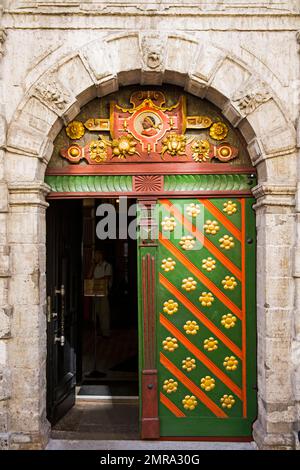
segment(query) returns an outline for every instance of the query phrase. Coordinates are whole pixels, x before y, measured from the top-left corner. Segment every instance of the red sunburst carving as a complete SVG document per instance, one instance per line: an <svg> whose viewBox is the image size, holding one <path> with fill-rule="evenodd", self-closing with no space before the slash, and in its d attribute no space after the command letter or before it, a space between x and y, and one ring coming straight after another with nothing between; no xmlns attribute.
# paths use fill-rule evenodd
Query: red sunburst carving
<svg viewBox="0 0 300 470"><path fill-rule="evenodd" d="M133 187L134 191L139 192L158 192L163 191L163 176L161 175L143 175L139 176L134 176L133 179Z"/></svg>

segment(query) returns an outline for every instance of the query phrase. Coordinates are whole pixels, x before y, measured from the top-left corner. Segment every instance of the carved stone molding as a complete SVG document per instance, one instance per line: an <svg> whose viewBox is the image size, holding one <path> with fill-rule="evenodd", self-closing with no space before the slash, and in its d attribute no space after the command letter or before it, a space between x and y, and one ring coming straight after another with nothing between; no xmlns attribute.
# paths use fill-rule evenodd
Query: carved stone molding
<svg viewBox="0 0 300 470"><path fill-rule="evenodd" d="M144 65L146 71L159 71L163 70L164 66L165 54L165 40L163 36L159 34L151 33L141 33L139 38L141 53L142 58Z"/></svg>
<svg viewBox="0 0 300 470"><path fill-rule="evenodd" d="M57 77L54 72L50 72L47 76L43 77L43 79L35 85L33 92L34 97L35 96L55 112L60 115L68 106L71 98L69 93L59 81Z"/></svg>
<svg viewBox="0 0 300 470"><path fill-rule="evenodd" d="M44 183L27 183L23 183L9 184L9 195L10 199L9 202L10 206L17 205L32 205L39 206L45 208L49 206L45 199L50 190L49 186Z"/></svg>
<svg viewBox="0 0 300 470"><path fill-rule="evenodd" d="M252 192L257 201L253 208L256 210L262 207L271 206L278 206L283 207L290 208L295 206L295 202L296 186L277 185L269 184L263 184L263 183L256 186L252 189Z"/></svg>
<svg viewBox="0 0 300 470"><path fill-rule="evenodd" d="M242 85L241 89L236 92L232 98L243 115L246 116L253 112L255 110L262 104L266 102L272 98L271 94L268 88L266 83L261 80L252 77L252 78Z"/></svg>
<svg viewBox="0 0 300 470"><path fill-rule="evenodd" d="M296 34L296 39L298 44L300 45L300 29ZM300 54L300 49L299 52Z"/></svg>
<svg viewBox="0 0 300 470"><path fill-rule="evenodd" d="M4 44L7 34L5 30L6 29L0 28L0 59L4 54Z"/></svg>

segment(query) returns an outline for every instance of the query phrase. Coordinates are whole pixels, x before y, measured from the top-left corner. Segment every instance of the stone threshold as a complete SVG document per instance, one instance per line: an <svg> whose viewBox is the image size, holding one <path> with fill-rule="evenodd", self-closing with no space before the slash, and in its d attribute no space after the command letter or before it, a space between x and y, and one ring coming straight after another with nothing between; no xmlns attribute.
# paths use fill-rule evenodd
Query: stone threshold
<svg viewBox="0 0 300 470"><path fill-rule="evenodd" d="M256 450L257 448L255 442L214 442L170 441L153 441L131 440L84 440L50 439L50 440L45 450L105 450L109 451L118 450L151 450L155 451L166 450L195 450L199 451L210 450Z"/></svg>

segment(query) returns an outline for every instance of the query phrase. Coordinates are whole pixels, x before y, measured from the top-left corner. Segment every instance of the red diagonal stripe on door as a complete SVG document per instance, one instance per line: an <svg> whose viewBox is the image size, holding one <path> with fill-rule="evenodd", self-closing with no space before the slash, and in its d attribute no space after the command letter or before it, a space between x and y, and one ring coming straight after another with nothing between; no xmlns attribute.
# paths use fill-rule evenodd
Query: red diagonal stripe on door
<svg viewBox="0 0 300 470"><path fill-rule="evenodd" d="M247 388L246 359L246 338L247 334L246 327L247 329L246 318L246 256L246 222L245 203L245 199L241 199L241 206L242 228L242 277L242 316L242 340L243 362L242 373L243 395L243 417L247 417Z"/></svg>
<svg viewBox="0 0 300 470"><path fill-rule="evenodd" d="M227 230L231 232L231 233L237 240L241 241L241 233L239 229L214 205L211 201L198 199L201 204L206 207L209 212L216 218L219 220L219 221Z"/></svg>
<svg viewBox="0 0 300 470"><path fill-rule="evenodd" d="M181 410L167 397L162 393L160 391L160 402L165 406L177 417L181 418L186 417L182 410Z"/></svg>
<svg viewBox="0 0 300 470"><path fill-rule="evenodd" d="M198 359L217 377L233 392L242 400L242 392L240 388L223 372L203 353L190 341L186 338L184 334L179 330L166 318L161 314L160 317L160 323L178 340Z"/></svg>
<svg viewBox="0 0 300 470"><path fill-rule="evenodd" d="M232 261L227 258L211 241L187 219L184 216L169 200L166 199L158 201L171 213L175 216L180 223L196 237L198 241L204 245L206 249L212 253L218 260L240 280L241 280L242 276L241 271L238 267L233 264Z"/></svg>
<svg viewBox="0 0 300 470"><path fill-rule="evenodd" d="M238 346L229 339L222 331L217 328L215 324L211 321L183 294L167 279L160 273L159 276L160 283L180 301L195 317L213 333L237 356L242 360L242 352Z"/></svg>
<svg viewBox="0 0 300 470"><path fill-rule="evenodd" d="M183 383L186 387L190 391L208 408L218 417L222 418L226 418L228 417L224 411L220 408L197 386L176 367L167 357L160 353L160 360L161 364L165 367L179 380Z"/></svg>
<svg viewBox="0 0 300 470"><path fill-rule="evenodd" d="M242 319L242 312L219 288L198 269L185 255L168 240L162 238L160 233L159 239L161 244L170 252L191 272L212 292L215 296L235 314L238 318Z"/></svg>

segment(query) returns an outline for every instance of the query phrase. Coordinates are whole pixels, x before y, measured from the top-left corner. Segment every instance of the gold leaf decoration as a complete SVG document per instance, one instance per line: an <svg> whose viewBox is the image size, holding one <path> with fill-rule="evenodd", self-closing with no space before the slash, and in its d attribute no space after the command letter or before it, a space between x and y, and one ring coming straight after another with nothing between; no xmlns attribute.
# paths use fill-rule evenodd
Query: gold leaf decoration
<svg viewBox="0 0 300 470"><path fill-rule="evenodd" d="M210 143L206 140L195 140L192 145L191 148L193 152L192 155L193 160L197 162L204 162L210 160Z"/></svg>
<svg viewBox="0 0 300 470"><path fill-rule="evenodd" d="M83 124L79 121L73 121L69 123L66 128L66 133L69 138L73 140L78 139L80 139L85 133L85 129Z"/></svg>
<svg viewBox="0 0 300 470"><path fill-rule="evenodd" d="M215 140L224 140L226 137L228 133L228 128L225 123L221 122L215 122L211 127L209 133L211 138L212 138Z"/></svg>
<svg viewBox="0 0 300 470"><path fill-rule="evenodd" d="M162 156L163 157L165 153L167 153L174 157L175 156L180 156L185 155L186 143L186 138L184 135L176 134L175 132L171 132L168 136L163 139L162 144L162 148L161 152Z"/></svg>

